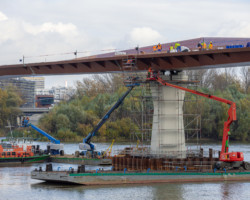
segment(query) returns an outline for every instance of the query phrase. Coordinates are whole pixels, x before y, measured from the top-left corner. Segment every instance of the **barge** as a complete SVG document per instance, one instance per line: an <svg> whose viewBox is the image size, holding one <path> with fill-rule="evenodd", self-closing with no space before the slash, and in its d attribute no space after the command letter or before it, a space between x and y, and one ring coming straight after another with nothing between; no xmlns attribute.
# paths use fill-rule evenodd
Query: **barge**
<svg viewBox="0 0 250 200"><path fill-rule="evenodd" d="M72 169L69 171L53 171L52 166L47 167L46 171L42 171L42 169L31 171L31 178L33 179L40 180L48 182L63 183L69 184L92 185L101 185L124 184L138 184L161 183L172 183L195 182L207 182L230 181L250 181L250 171L234 171L228 172L224 171L202 172L176 172L154 171L126 171L126 169L123 171L106 171L102 170L90 171L85 171L85 166L79 166L76 172Z"/></svg>

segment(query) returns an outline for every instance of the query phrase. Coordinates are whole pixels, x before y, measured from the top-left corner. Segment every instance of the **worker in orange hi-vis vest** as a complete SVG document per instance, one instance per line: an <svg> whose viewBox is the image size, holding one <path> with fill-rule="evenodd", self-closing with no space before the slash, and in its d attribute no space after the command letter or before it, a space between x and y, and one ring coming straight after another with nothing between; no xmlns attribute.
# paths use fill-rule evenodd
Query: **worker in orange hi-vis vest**
<svg viewBox="0 0 250 200"><path fill-rule="evenodd" d="M148 72L148 78L150 78L152 74L153 71L151 67L149 67Z"/></svg>
<svg viewBox="0 0 250 200"><path fill-rule="evenodd" d="M202 45L202 49L205 50L207 47L206 43L204 41L200 44Z"/></svg>
<svg viewBox="0 0 250 200"><path fill-rule="evenodd" d="M161 52L162 50L162 45L159 43L157 46L158 52Z"/></svg>
<svg viewBox="0 0 250 200"><path fill-rule="evenodd" d="M210 50L214 48L213 47L212 41L210 41L209 46L209 48Z"/></svg>
<svg viewBox="0 0 250 200"><path fill-rule="evenodd" d="M157 46L155 46L157 45L153 46L153 52L157 52Z"/></svg>

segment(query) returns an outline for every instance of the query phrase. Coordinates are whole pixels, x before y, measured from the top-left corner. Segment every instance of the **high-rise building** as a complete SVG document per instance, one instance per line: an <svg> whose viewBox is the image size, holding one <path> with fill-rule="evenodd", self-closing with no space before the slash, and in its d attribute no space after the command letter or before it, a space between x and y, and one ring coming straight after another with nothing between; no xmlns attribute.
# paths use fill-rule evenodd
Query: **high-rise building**
<svg viewBox="0 0 250 200"><path fill-rule="evenodd" d="M23 107L34 107L35 103L35 82L33 81L27 80L21 77L17 78L13 78L5 79L0 80L0 87L1 89L5 89L10 86L13 86L17 93L18 92L20 95L24 102L22 106Z"/></svg>
<svg viewBox="0 0 250 200"><path fill-rule="evenodd" d="M43 77L22 77L26 80L33 81L35 82L35 91L43 90L45 87L45 78Z"/></svg>

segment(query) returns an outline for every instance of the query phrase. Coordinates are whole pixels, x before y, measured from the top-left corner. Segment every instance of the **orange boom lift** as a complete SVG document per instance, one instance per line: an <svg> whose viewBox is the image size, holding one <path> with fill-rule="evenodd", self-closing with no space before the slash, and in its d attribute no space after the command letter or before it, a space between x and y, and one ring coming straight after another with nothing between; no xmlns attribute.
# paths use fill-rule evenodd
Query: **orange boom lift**
<svg viewBox="0 0 250 200"><path fill-rule="evenodd" d="M244 156L242 152L228 152L229 150L229 144L230 126L234 120L235 122L236 120L236 105L234 102L218 97L208 94L203 93L198 91L175 85L169 83L160 78L159 74L155 75L156 73L151 76L148 77L147 80L152 81L156 81L162 85L168 86L174 88L186 91L206 98L215 100L230 105L230 107L228 111L228 118L226 122L224 122L223 136L222 140L222 144L219 161L220 160L221 161L215 163L214 168L220 169L229 168L234 168L236 169L242 167L246 170L249 169L250 164L244 161Z"/></svg>

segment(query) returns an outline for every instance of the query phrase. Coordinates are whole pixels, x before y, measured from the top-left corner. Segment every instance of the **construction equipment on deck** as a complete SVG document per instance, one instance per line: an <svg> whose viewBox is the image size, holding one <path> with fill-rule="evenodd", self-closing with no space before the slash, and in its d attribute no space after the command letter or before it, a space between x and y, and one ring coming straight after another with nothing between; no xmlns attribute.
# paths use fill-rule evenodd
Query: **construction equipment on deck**
<svg viewBox="0 0 250 200"><path fill-rule="evenodd" d="M250 168L250 164L249 163L244 161L244 157L243 152L228 152L229 148L229 144L230 126L234 120L235 122L236 120L236 105L234 102L218 97L208 94L203 93L195 90L190 89L176 85L171 84L162 79L158 73L154 72L153 71L147 79L149 81L156 81L162 85L167 86L178 89L183 90L190 93L205 97L206 98L215 100L230 105L230 107L228 111L228 118L226 122L224 122L223 136L222 141L222 145L220 154L219 161L215 163L214 168L218 169L231 168L237 169L241 167L242 167L246 170Z"/></svg>
<svg viewBox="0 0 250 200"><path fill-rule="evenodd" d="M89 151L90 151L92 155L93 158L94 156L94 154L100 154L100 152L94 152L95 148L96 150L96 145L92 143L91 144L91 140L102 126L109 118L113 111L119 107L127 96L133 89L135 86L139 86L141 84L137 83L132 83L125 86L129 88L123 95L115 104L115 105L111 107L111 108L104 116L94 128L87 136L87 137L83 139L83 143L80 143L79 145L79 149L82 150L86 150L81 153L82 154L86 155L88 150Z"/></svg>
<svg viewBox="0 0 250 200"><path fill-rule="evenodd" d="M105 156L109 158L111 157L112 149L113 145L115 141L114 139L113 139L111 144L104 153L104 157Z"/></svg>
<svg viewBox="0 0 250 200"><path fill-rule="evenodd" d="M28 116L25 120L24 118L22 122L22 127L30 127L37 131L46 137L52 142L47 145L47 153L49 153L53 155L58 155L56 154L64 155L64 145L62 144L60 144L60 140L58 140L53 137L44 131L40 129L36 126L30 123L29 122Z"/></svg>

